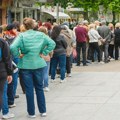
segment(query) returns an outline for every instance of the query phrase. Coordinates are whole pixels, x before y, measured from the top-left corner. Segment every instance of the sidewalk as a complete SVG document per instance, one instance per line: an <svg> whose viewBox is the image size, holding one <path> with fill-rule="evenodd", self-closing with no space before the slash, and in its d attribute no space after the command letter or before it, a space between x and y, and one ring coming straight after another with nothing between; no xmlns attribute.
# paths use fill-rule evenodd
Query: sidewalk
<svg viewBox="0 0 120 120"><path fill-rule="evenodd" d="M85 72L73 72L72 76L71 78L67 78L67 82L63 83L59 83L59 79L57 77L57 81L54 83L50 83L50 91L46 93L45 93L47 105L47 117L44 118L40 117L37 107L36 110L36 115L37 117L33 120L120 120L120 73L118 72L87 72L83 71ZM17 93L20 95L20 98L16 99L15 104L16 102L17 107L15 108L10 109L10 112L14 112L16 117L11 120L30 120L30 118L27 118L26 105L26 101L25 96L22 92L20 86Z"/></svg>

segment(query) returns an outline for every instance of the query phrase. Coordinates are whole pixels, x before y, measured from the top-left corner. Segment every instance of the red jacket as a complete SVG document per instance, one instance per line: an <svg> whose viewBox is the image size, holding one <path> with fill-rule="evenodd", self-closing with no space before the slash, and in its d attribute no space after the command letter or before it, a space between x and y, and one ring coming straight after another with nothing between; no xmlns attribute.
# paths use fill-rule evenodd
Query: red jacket
<svg viewBox="0 0 120 120"><path fill-rule="evenodd" d="M79 42L86 42L87 40L87 31L84 27L80 26L78 26L75 30L76 37L76 41Z"/></svg>

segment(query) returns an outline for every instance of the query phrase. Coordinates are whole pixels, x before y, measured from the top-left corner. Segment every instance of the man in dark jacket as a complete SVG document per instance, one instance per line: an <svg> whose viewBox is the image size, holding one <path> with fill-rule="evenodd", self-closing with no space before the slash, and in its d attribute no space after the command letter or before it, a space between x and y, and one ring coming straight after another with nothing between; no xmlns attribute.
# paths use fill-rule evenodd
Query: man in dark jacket
<svg viewBox="0 0 120 120"><path fill-rule="evenodd" d="M8 82L9 84L12 80L12 75L11 77L12 73L12 61L11 60L9 47L5 40L2 39L2 33L1 35L2 31L2 28L0 28L0 112L1 110L2 102L2 98L4 85L6 80L8 80Z"/></svg>

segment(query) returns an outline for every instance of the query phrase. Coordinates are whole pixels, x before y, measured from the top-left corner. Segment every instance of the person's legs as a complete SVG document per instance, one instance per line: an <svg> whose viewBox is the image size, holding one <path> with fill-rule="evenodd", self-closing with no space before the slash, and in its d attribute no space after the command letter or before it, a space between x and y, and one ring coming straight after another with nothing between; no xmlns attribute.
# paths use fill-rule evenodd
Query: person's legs
<svg viewBox="0 0 120 120"><path fill-rule="evenodd" d="M96 42L94 47L97 53L98 57L98 62L100 62L101 61L100 56L100 49L97 42Z"/></svg>
<svg viewBox="0 0 120 120"><path fill-rule="evenodd" d="M86 65L86 42L85 42L83 43L82 44L82 51L83 61L83 65Z"/></svg>
<svg viewBox="0 0 120 120"><path fill-rule="evenodd" d="M20 73L19 72L19 77L20 85L24 94L25 94L25 87L23 79Z"/></svg>
<svg viewBox="0 0 120 120"><path fill-rule="evenodd" d="M66 66L67 74L70 74L71 72L71 57L69 56L67 57L66 58Z"/></svg>
<svg viewBox="0 0 120 120"><path fill-rule="evenodd" d="M17 88L18 80L18 71L15 73L13 73L13 94L15 98Z"/></svg>
<svg viewBox="0 0 120 120"><path fill-rule="evenodd" d="M0 75L0 112L2 108L2 99L4 88L5 81L7 80L7 73L5 72L1 72Z"/></svg>
<svg viewBox="0 0 120 120"><path fill-rule="evenodd" d="M33 80L35 88L37 99L38 108L40 113L46 113L46 106L44 93L43 88L43 77L44 73L42 72L44 72L44 68L39 68L41 69L34 70L33 75Z"/></svg>
<svg viewBox="0 0 120 120"><path fill-rule="evenodd" d="M43 80L44 82L42 83L44 83L43 87L48 87L49 83L48 84L49 77L48 79L49 71L50 62L46 62L47 64L48 65L44 67L44 73L43 71L44 76Z"/></svg>
<svg viewBox="0 0 120 120"><path fill-rule="evenodd" d="M119 54L119 47L117 43L115 43L115 60L118 60Z"/></svg>
<svg viewBox="0 0 120 120"><path fill-rule="evenodd" d="M27 106L27 110L28 114L32 116L33 115L35 115L35 109L34 98L34 94L33 79L33 75L32 70L20 69L20 72L22 79L23 77L23 81L25 86L26 94Z"/></svg>
<svg viewBox="0 0 120 120"><path fill-rule="evenodd" d="M58 62L58 57L57 56L53 56L53 58L51 60L51 79L54 80L55 78L57 68Z"/></svg>
<svg viewBox="0 0 120 120"><path fill-rule="evenodd" d="M104 54L105 61L107 64L109 55L108 53L108 50L109 44L107 43L106 45L105 43Z"/></svg>
<svg viewBox="0 0 120 120"><path fill-rule="evenodd" d="M66 54L61 55L59 57L59 61L60 73L61 77L59 78L62 80L64 80L65 76L66 68Z"/></svg>
<svg viewBox="0 0 120 120"><path fill-rule="evenodd" d="M77 66L81 65L80 64L80 59L81 49L80 44L82 43L77 42L76 50L77 52Z"/></svg>
<svg viewBox="0 0 120 120"><path fill-rule="evenodd" d="M3 99L2 97L3 101L2 110L3 115L5 115L9 112L8 103L7 90L8 86L8 82L6 81L4 86Z"/></svg>
<svg viewBox="0 0 120 120"><path fill-rule="evenodd" d="M17 88L18 82L18 72L17 70L14 74L13 72L13 88L14 96L15 98ZM18 64L19 58L14 58L13 60L16 65Z"/></svg>
<svg viewBox="0 0 120 120"><path fill-rule="evenodd" d="M10 105L10 106L14 104L14 90L13 79L12 82L9 84L8 85L7 93L8 97L8 105Z"/></svg>

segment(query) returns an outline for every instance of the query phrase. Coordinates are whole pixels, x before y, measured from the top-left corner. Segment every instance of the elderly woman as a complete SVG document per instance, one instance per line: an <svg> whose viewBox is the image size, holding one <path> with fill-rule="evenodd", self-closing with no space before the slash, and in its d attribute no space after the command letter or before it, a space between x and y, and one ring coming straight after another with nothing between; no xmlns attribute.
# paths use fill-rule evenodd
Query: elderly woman
<svg viewBox="0 0 120 120"><path fill-rule="evenodd" d="M34 88L35 88L37 99L38 108L41 116L43 117L46 116L46 107L45 98L43 90L43 71L46 64L45 60L40 56L40 54L47 55L53 50L55 46L55 42L53 40L43 33L38 31L33 30L34 26L34 22L33 19L29 18L25 18L23 21L23 25L25 26L26 31L22 33L20 33L11 46L11 50L12 54L16 56L20 56L20 60L18 64L18 68L20 69L20 73L23 79L25 87L26 92L27 106L28 117L32 118L36 118L35 113L34 94ZM21 54L23 55L20 55Z"/></svg>
<svg viewBox="0 0 120 120"><path fill-rule="evenodd" d="M97 52L98 58L98 62L100 62L100 50L98 45L98 41L101 37L98 33L96 29L95 28L95 24L90 24L89 26L90 30L88 31L89 41L89 45L91 50L92 58L92 62L94 62L94 56L95 50Z"/></svg>

